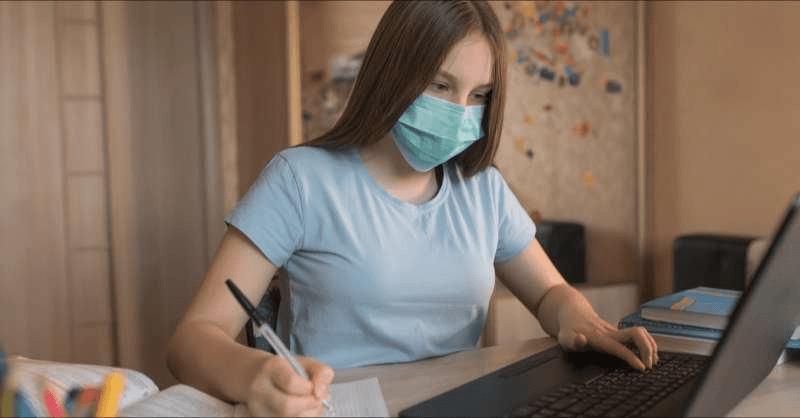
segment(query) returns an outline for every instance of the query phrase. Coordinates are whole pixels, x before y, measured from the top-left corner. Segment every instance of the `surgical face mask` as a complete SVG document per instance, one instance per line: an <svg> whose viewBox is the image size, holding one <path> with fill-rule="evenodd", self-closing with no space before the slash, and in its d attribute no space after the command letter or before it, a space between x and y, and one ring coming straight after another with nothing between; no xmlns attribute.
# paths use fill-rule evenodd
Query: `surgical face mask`
<svg viewBox="0 0 800 418"><path fill-rule="evenodd" d="M462 106L431 96L423 94L403 113L391 131L399 150L411 167L420 172L426 172L456 156L484 135L481 125L485 105L469 106Z"/></svg>

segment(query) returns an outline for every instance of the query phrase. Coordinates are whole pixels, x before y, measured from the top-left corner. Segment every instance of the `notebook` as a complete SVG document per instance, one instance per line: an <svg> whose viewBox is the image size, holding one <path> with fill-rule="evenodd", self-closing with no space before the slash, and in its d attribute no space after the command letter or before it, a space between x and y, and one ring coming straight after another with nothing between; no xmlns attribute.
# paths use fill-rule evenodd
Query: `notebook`
<svg viewBox="0 0 800 418"><path fill-rule="evenodd" d="M735 307L720 340L710 356L660 352L662 362L651 372L639 373L612 356L593 352L568 353L556 347L521 360L401 411L399 416L544 416L548 415L609 416L724 416L754 389L772 370L797 326L800 313L800 193L791 201L749 286L744 292ZM598 405L583 410L589 400L601 399L606 403L618 398L631 403L639 398L646 399L632 410L619 407L603 411ZM639 375L641 392L616 387L614 383L631 375ZM604 395L596 395L585 391L599 386L607 388ZM671 378L673 369L679 369L680 379L665 383L660 380ZM542 412L538 407L562 402ZM650 392L657 395L648 399Z"/></svg>

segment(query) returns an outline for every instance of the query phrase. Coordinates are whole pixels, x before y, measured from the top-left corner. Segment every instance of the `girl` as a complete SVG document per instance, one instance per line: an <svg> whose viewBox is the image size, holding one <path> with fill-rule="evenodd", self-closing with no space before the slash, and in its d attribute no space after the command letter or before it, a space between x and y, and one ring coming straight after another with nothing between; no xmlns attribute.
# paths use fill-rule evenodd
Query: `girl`
<svg viewBox="0 0 800 418"><path fill-rule="evenodd" d="M565 282L534 238L535 226L492 164L500 138L507 85L505 40L495 14L485 1L400 2L390 4L374 33L342 117L329 132L303 146L287 149L276 155L227 219L228 229L193 302L179 324L168 348L168 364L178 379L227 400L246 402L252 414L319 415L335 368L412 361L475 347L482 330L496 275L536 315L545 330L569 350L595 349L617 355L641 370L657 362L655 342L643 328L620 330L599 318L585 298ZM288 277L280 282L282 298L276 331L309 372L310 383L293 373L285 359L238 344L234 340L247 318L223 283L231 277L251 301L260 300L278 267L284 267ZM623 343L635 343L642 356L637 358Z"/></svg>

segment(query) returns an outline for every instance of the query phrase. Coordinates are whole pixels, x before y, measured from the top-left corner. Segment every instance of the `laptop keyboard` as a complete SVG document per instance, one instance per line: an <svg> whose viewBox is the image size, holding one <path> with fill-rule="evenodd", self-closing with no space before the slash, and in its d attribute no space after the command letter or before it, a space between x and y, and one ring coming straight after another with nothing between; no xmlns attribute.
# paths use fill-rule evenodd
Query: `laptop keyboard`
<svg viewBox="0 0 800 418"><path fill-rule="evenodd" d="M505 416L518 417L575 416L601 416L606 417L639 416L700 372L708 361L707 357L676 353L659 353L659 363L651 369L642 372L627 366L617 368L583 383L567 383L524 405L507 411Z"/></svg>

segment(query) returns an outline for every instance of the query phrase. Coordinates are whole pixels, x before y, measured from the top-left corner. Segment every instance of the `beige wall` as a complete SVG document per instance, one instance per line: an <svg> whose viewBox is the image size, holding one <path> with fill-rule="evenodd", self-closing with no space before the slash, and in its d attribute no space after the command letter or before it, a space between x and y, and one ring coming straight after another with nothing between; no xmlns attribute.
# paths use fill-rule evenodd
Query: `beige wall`
<svg viewBox="0 0 800 418"><path fill-rule="evenodd" d="M300 5L300 48L301 68L305 76L316 70L328 70L328 61L331 57L342 54L350 55L365 51L372 34L380 19L390 2L386 1L302 1Z"/></svg>
<svg viewBox="0 0 800 418"><path fill-rule="evenodd" d="M649 245L655 294L672 291L671 243L676 236L687 233L708 232L761 236L771 234L791 195L800 190L800 98L800 56L797 52L797 41L800 37L800 2L655 2L648 4L649 68L649 202L651 215Z"/></svg>
<svg viewBox="0 0 800 418"><path fill-rule="evenodd" d="M120 365L145 371L161 386L173 382L165 366L164 346L203 275L210 256L223 232L215 101L213 50L207 3L197 2L0 2L0 124L0 344L9 352L42 359Z"/></svg>
<svg viewBox="0 0 800 418"><path fill-rule="evenodd" d="M43 358L110 364L114 361L110 283L106 175L101 104L103 99L100 81L97 9L94 3L62 2L0 2L0 189L0 324L0 345L10 351Z"/></svg>

